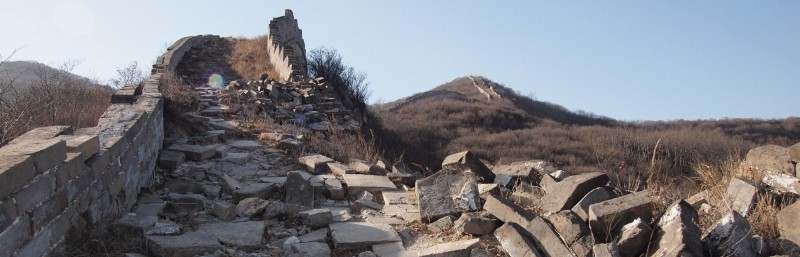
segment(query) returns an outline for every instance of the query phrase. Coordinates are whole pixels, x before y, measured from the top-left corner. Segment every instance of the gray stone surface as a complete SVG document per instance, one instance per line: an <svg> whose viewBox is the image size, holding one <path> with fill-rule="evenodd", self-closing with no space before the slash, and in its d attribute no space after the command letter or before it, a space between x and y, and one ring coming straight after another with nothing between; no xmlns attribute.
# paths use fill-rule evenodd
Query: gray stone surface
<svg viewBox="0 0 800 257"><path fill-rule="evenodd" d="M484 205L485 210L495 217L504 222L513 222L519 224L527 224L531 220L535 218L535 215L527 211L510 201L492 194L486 195L486 201Z"/></svg>
<svg viewBox="0 0 800 257"><path fill-rule="evenodd" d="M186 160L186 156L183 152L170 150L163 150L159 156L158 162L158 166L163 169L171 170L175 170Z"/></svg>
<svg viewBox="0 0 800 257"><path fill-rule="evenodd" d="M479 239L475 239L458 241L439 244L423 249L417 251L419 257L469 257L472 249L479 246Z"/></svg>
<svg viewBox="0 0 800 257"><path fill-rule="evenodd" d="M566 257L570 256L574 256L568 247L564 243L559 236L542 217L536 217L524 226L532 236L537 245L546 255L553 256L562 256Z"/></svg>
<svg viewBox="0 0 800 257"><path fill-rule="evenodd" d="M325 228L321 228L308 233L297 238L303 243L310 242L314 242L325 243L328 237L329 230L326 226Z"/></svg>
<svg viewBox="0 0 800 257"><path fill-rule="evenodd" d="M238 216L245 217L252 217L257 216L264 212L265 208L270 205L269 201L259 198L246 198L239 202L236 206L236 212Z"/></svg>
<svg viewBox="0 0 800 257"><path fill-rule="evenodd" d="M333 173L339 176L343 176L346 174L353 174L357 171L353 169L348 166L343 164L339 162L329 162L327 163L328 169L329 170Z"/></svg>
<svg viewBox="0 0 800 257"><path fill-rule="evenodd" d="M637 256L649 243L652 232L652 228L640 218L638 218L622 227L622 235L617 242L617 246L620 256L626 257Z"/></svg>
<svg viewBox="0 0 800 257"><path fill-rule="evenodd" d="M295 204L310 207L314 207L314 189L310 182L305 178L303 177L301 173L296 171L288 172L286 183L284 187L286 191L286 199L285 203L291 204Z"/></svg>
<svg viewBox="0 0 800 257"><path fill-rule="evenodd" d="M462 213L460 217L454 222L454 227L456 231L467 234L479 236L489 235L498 227L502 224L499 220L482 216L476 213Z"/></svg>
<svg viewBox="0 0 800 257"><path fill-rule="evenodd" d="M800 217L800 201L794 203L783 208L777 215L777 224L779 232L781 237L793 243L798 246L800 246L800 225L800 219L797 218Z"/></svg>
<svg viewBox="0 0 800 257"><path fill-rule="evenodd" d="M216 239L223 245L239 249L252 251L263 247L263 241L265 229L265 224L261 221L249 221L245 222L232 222L216 223L200 224L198 227L196 232L204 233Z"/></svg>
<svg viewBox="0 0 800 257"><path fill-rule="evenodd" d="M216 150L212 147L196 145L182 144L177 144L169 147L168 150L176 151L181 152L185 154L187 159L195 161L201 161L212 157L216 154Z"/></svg>
<svg viewBox="0 0 800 257"><path fill-rule="evenodd" d="M234 148L251 151L259 149L264 147L264 145L259 142L250 140L238 140L230 142L226 145L232 146L230 147Z"/></svg>
<svg viewBox="0 0 800 257"><path fill-rule="evenodd" d="M552 190L548 191L546 197L543 198L542 207L543 210L554 213L562 210L571 208L589 192L594 189L605 185L609 181L609 177L606 174L598 172L592 172L568 177L554 185Z"/></svg>
<svg viewBox="0 0 800 257"><path fill-rule="evenodd" d="M319 228L324 227L331 223L333 219L333 215L330 209L313 209L305 211L298 213L302 224L309 226L312 228Z"/></svg>
<svg viewBox="0 0 800 257"><path fill-rule="evenodd" d="M350 195L355 195L363 191L367 191L372 193L377 194L384 190L395 190L398 188L385 176L374 175L352 174L345 174L343 177L344 181L347 186L347 190Z"/></svg>
<svg viewBox="0 0 800 257"><path fill-rule="evenodd" d="M20 156L3 156L0 159L0 181L4 181L2 187L0 187L0 199L5 199L14 192L28 184L34 177L36 175L34 171L33 158L25 155Z"/></svg>
<svg viewBox="0 0 800 257"><path fill-rule="evenodd" d="M699 223L699 217L696 211L690 204L682 200L679 200L668 207L664 214L659 220L648 253L651 256L704 256L701 238L701 231L697 224Z"/></svg>
<svg viewBox="0 0 800 257"><path fill-rule="evenodd" d="M733 211L720 219L712 226L710 231L702 236L704 247L710 251L713 256L748 257L758 257L756 249L753 244L752 236L751 232L752 228L747 220L737 212Z"/></svg>
<svg viewBox="0 0 800 257"><path fill-rule="evenodd" d="M192 232L188 232L178 236L147 236L146 238L152 252L158 256L168 257L191 257L215 252L224 248L219 242L218 239L204 233L196 231Z"/></svg>
<svg viewBox="0 0 800 257"><path fill-rule="evenodd" d="M495 175L481 160L470 151L464 151L447 156L442 163L442 169L450 168L458 170L469 170L473 172L476 176L480 182L489 183L494 182Z"/></svg>
<svg viewBox="0 0 800 257"><path fill-rule="evenodd" d="M620 253L619 253L617 245L614 243L606 243L602 244L597 244L593 246L593 252L595 257L621 257Z"/></svg>
<svg viewBox="0 0 800 257"><path fill-rule="evenodd" d="M614 193L603 187L599 187L601 188L596 188L590 191L580 200L570 209L574 212L586 222L588 222L589 216L589 207L590 205L608 200L614 197Z"/></svg>
<svg viewBox="0 0 800 257"><path fill-rule="evenodd" d="M334 160L326 156L318 154L309 155L300 157L298 159L299 162L307 167L309 171L313 172L315 174L321 174L329 171L328 167L328 163L334 162Z"/></svg>
<svg viewBox="0 0 800 257"><path fill-rule="evenodd" d="M454 220L453 216L447 216L443 217L427 225L428 230L434 233L441 233L453 228L454 222Z"/></svg>
<svg viewBox="0 0 800 257"><path fill-rule="evenodd" d="M457 170L444 169L426 178L417 181L416 186L416 190L421 217L428 222L432 221L447 215L453 215L465 212L476 211L481 209L481 203L477 184L477 180L473 173Z"/></svg>
<svg viewBox="0 0 800 257"><path fill-rule="evenodd" d="M278 217L290 215L296 215L300 212L312 209L313 208L305 206L294 204L289 204L281 202L275 202L270 204L268 208L264 211L264 219L272 219Z"/></svg>
<svg viewBox="0 0 800 257"><path fill-rule="evenodd" d="M511 257L541 257L546 256L538 248L538 247L530 235L529 232L519 225L513 222L508 222L494 231L494 235L498 241L502 245L502 249Z"/></svg>
<svg viewBox="0 0 800 257"><path fill-rule="evenodd" d="M35 140L25 140L14 144L10 143L0 149L0 159L13 158L8 156L28 155L32 157L36 173L40 173L60 165L66 157L66 144L63 140L55 139L39 139Z"/></svg>
<svg viewBox="0 0 800 257"><path fill-rule="evenodd" d="M326 243L312 242L305 243L299 243L290 245L291 253L286 257L310 257L312 256L327 257L331 256L331 252L330 248Z"/></svg>
<svg viewBox="0 0 800 257"><path fill-rule="evenodd" d="M399 242L401 239L397 233L390 225L366 223L362 222L342 222L340 223L333 223L329 225L329 227L333 243L335 248L344 250L353 249L367 249L370 245L394 242Z"/></svg>
<svg viewBox="0 0 800 257"><path fill-rule="evenodd" d="M218 201L213 204L213 214L221 220L226 221L230 221L236 218L237 214L237 210L235 204L228 202Z"/></svg>
<svg viewBox="0 0 800 257"><path fill-rule="evenodd" d="M779 174L765 174L762 179L762 182L768 186L770 190L780 193L785 194L800 195L800 178L798 178L794 175L785 174L784 172Z"/></svg>
<svg viewBox="0 0 800 257"><path fill-rule="evenodd" d="M652 201L647 190L638 192L632 193L602 202L590 205L589 210L589 224L596 241L599 242L610 242L612 235L616 235L620 231L621 227L640 217L647 222L651 221Z"/></svg>
<svg viewBox="0 0 800 257"><path fill-rule="evenodd" d="M589 227L579 216L570 210L563 210L547 217L547 219L552 225L554 229L564 242L572 251L575 255L583 257L589 255L594 244Z"/></svg>
<svg viewBox="0 0 800 257"><path fill-rule="evenodd" d="M323 180L326 190L327 191L330 198L330 199L337 200L345 200L346 198L346 194L343 186L341 182L338 178L334 177L330 178L323 178Z"/></svg>
<svg viewBox="0 0 800 257"><path fill-rule="evenodd" d="M31 221L25 214L12 222L13 223L0 234L0 242L2 242L0 245L0 256L12 256L13 252L17 250L20 247L28 240L32 237L31 226Z"/></svg>
<svg viewBox="0 0 800 257"><path fill-rule="evenodd" d="M757 194L759 190L758 186L746 179L742 178L731 178L731 179L725 194L725 203L733 210L738 212L744 216L748 216L755 204Z"/></svg>
<svg viewBox="0 0 800 257"><path fill-rule="evenodd" d="M256 197L254 198L268 199L278 189L277 185L270 183L255 183L253 184L247 185L234 191L233 198L233 202L237 203L243 199Z"/></svg>
<svg viewBox="0 0 800 257"><path fill-rule="evenodd" d="M538 184L542 177L542 174L546 174L555 171L555 170L548 162L539 160L530 160L526 161L520 161L505 165L501 165L497 166L492 169L493 173L497 175L504 175L512 179L512 182L519 180L524 180L534 184Z"/></svg>

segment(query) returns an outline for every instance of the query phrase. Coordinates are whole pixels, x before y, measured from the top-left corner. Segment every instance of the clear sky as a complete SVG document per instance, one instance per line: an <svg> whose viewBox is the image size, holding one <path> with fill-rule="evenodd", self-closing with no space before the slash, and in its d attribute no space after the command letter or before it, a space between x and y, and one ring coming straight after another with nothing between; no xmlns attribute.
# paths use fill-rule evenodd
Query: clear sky
<svg viewBox="0 0 800 257"><path fill-rule="evenodd" d="M165 47L183 36L203 34L252 37L266 33L269 20L284 13L284 9L292 9L301 26L308 51L323 45L337 49L346 63L367 74L373 92L371 101L389 101L427 90L461 76L482 75L525 94L533 94L537 99L560 104L572 110L582 110L623 120L657 120L725 118L783 118L800 115L800 1L450 1L151 1L78 1L0 0L0 53L5 57L16 48L23 47L11 60L32 60L55 65L71 60L80 63L73 72L92 78L107 79L115 75L115 69L137 60L146 70Z"/></svg>

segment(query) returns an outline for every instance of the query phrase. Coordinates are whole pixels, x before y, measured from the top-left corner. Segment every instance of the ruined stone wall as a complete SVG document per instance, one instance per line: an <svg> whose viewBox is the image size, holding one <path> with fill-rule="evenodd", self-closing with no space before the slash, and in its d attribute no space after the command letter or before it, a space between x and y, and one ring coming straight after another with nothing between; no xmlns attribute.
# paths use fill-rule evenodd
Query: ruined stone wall
<svg viewBox="0 0 800 257"><path fill-rule="evenodd" d="M112 104L101 117L96 127L76 129L64 126L57 126L37 128L19 137L0 149L0 256L39 256L61 252L65 246L65 235L79 223L84 223L91 227L101 227L133 208L140 189L148 185L153 179L158 155L162 147L164 135L163 100L159 87L163 72L174 70L185 53L192 47L215 36L195 36L180 39L161 56L153 67L152 75L140 85L129 85L118 91L112 98Z"/></svg>
<svg viewBox="0 0 800 257"><path fill-rule="evenodd" d="M269 24L268 45L270 61L279 75L278 80L288 81L295 76L302 76L307 75L306 57L306 53L304 41L302 37L302 30L299 29L297 21L294 17L292 11L287 9L284 16L274 18Z"/></svg>

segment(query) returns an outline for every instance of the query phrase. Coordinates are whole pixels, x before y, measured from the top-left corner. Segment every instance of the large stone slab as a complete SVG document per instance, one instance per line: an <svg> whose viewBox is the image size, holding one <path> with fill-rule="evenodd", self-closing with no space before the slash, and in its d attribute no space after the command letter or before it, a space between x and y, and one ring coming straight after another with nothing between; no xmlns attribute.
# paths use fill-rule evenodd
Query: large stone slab
<svg viewBox="0 0 800 257"><path fill-rule="evenodd" d="M226 246L244 250L256 250L262 247L265 229L265 224L261 221L248 221L246 222L232 222L216 223L200 224L196 232L204 233L216 239L221 243Z"/></svg>
<svg viewBox="0 0 800 257"><path fill-rule="evenodd" d="M750 223L742 216L734 211L719 220L712 226L710 231L703 236L703 243L706 249L710 251L713 256L748 257L754 257L758 256L757 252L753 244Z"/></svg>
<svg viewBox="0 0 800 257"><path fill-rule="evenodd" d="M442 169L450 168L460 170L469 170L473 172L477 177L480 182L489 183L494 182L495 174L476 156L472 152L468 151L464 151L450 155L446 157L442 164Z"/></svg>
<svg viewBox="0 0 800 257"><path fill-rule="evenodd" d="M779 193L783 193L795 195L800 195L800 178L796 177L796 176L783 173L778 174L765 174L762 179L762 182L768 186L771 190Z"/></svg>
<svg viewBox="0 0 800 257"><path fill-rule="evenodd" d="M590 205L608 200L614 197L614 193L610 190L603 187L592 189L589 193L588 193L580 200L570 209L574 212L586 222L588 222L589 214L588 215Z"/></svg>
<svg viewBox="0 0 800 257"><path fill-rule="evenodd" d="M277 192L278 187L276 184L268 183L255 183L243 187L238 189L234 191L233 198L234 203L237 203L243 199L257 197L255 198L268 199L276 190Z"/></svg>
<svg viewBox="0 0 800 257"><path fill-rule="evenodd" d="M355 195L361 192L366 191L375 194L377 194L384 190L394 190L398 188L385 176L372 175L352 174L345 174L343 177L344 181L347 186L348 193L351 195Z"/></svg>
<svg viewBox="0 0 800 257"><path fill-rule="evenodd" d="M545 256L538 248L536 244L533 240L528 231L527 231L517 223L511 222L507 222L502 226L496 230L495 229L494 235L498 241L503 247L502 249L511 257L541 257Z"/></svg>
<svg viewBox="0 0 800 257"><path fill-rule="evenodd" d="M521 207L506 199L493 194L486 194L486 201L483 206L485 210L495 217L504 222L513 222L521 225L526 224L531 220L535 218L534 214L525 210Z"/></svg>
<svg viewBox="0 0 800 257"><path fill-rule="evenodd" d="M632 222L622 227L622 233L617 243L620 255L626 257L638 256L638 255L649 243L652 232L652 228L639 217Z"/></svg>
<svg viewBox="0 0 800 257"><path fill-rule="evenodd" d="M531 234L539 249L548 256L562 256L566 257L575 256L570 250L567 245L564 244L559 236L542 217L536 217L524 226Z"/></svg>
<svg viewBox="0 0 800 257"><path fill-rule="evenodd" d="M609 178L606 174L599 172L592 172L568 177L552 186L550 191L548 191L546 197L543 198L542 209L549 212L554 213L562 210L571 208L588 193L595 188L601 187L608 183Z"/></svg>
<svg viewBox="0 0 800 257"><path fill-rule="evenodd" d="M15 158L12 156L27 155L32 157L36 173L40 173L60 165L65 160L67 151L65 141L57 139L32 139L30 140L24 140L14 144L10 143L0 148L0 159L11 158Z"/></svg>
<svg viewBox="0 0 800 257"><path fill-rule="evenodd" d="M657 228L649 249L649 256L704 256L701 238L701 231L697 224L699 223L699 217L695 209L688 203L682 200L679 200L668 207L665 213L659 220Z"/></svg>
<svg viewBox="0 0 800 257"><path fill-rule="evenodd" d="M290 254L286 257L304 257L308 256L321 257L327 257L331 256L331 252L330 248L326 243L316 242L308 242L304 243L291 244L290 248Z"/></svg>
<svg viewBox="0 0 800 257"><path fill-rule="evenodd" d="M576 214L570 210L563 210L547 217L547 219L552 224L554 229L564 242L576 256L582 257L586 257L590 255L594 242L588 225Z"/></svg>
<svg viewBox="0 0 800 257"><path fill-rule="evenodd" d="M781 237L799 246L800 246L800 225L800 219L797 218L800 217L800 201L799 201L783 208L777 215L777 224L779 232Z"/></svg>
<svg viewBox="0 0 800 257"><path fill-rule="evenodd" d="M599 242L610 242L613 235L617 235L623 225L627 224L636 219L640 218L645 221L651 221L652 201L647 190L644 190L619 197L602 202L590 205L589 210L589 224L596 241Z"/></svg>
<svg viewBox="0 0 800 257"><path fill-rule="evenodd" d="M773 145L766 145L749 150L743 162L743 164L749 167L758 169L762 171L776 173L784 173L792 175L795 175L794 169L789 152L789 148Z"/></svg>
<svg viewBox="0 0 800 257"><path fill-rule="evenodd" d="M216 150L214 148L207 146L196 145L182 144L177 144L169 147L168 150L176 151L181 152L185 154L187 159L195 161L201 161L212 157L216 154Z"/></svg>
<svg viewBox="0 0 800 257"><path fill-rule="evenodd" d="M178 168L184 161L186 157L183 152L169 150L165 150L160 153L158 160L158 166L163 169L174 170Z"/></svg>
<svg viewBox="0 0 800 257"><path fill-rule="evenodd" d="M314 189L310 182L298 171L293 171L288 173L285 185L284 187L286 191L286 204L295 204L310 207L314 207Z"/></svg>
<svg viewBox="0 0 800 257"><path fill-rule="evenodd" d="M481 203L476 178L472 172L448 169L444 169L426 178L417 181L415 186L419 206L420 214L423 220L429 222L448 215L459 214L463 212L477 211L481 209Z"/></svg>
<svg viewBox="0 0 800 257"><path fill-rule="evenodd" d="M444 243L425 248L417 251L419 257L470 257L470 253L472 249L479 246L479 239L475 239Z"/></svg>
<svg viewBox="0 0 800 257"><path fill-rule="evenodd" d="M503 175L508 176L517 180L524 180L534 184L538 184L544 174L547 174L556 171L554 167L545 161L537 160L524 161L514 162L510 164L497 166L492 169L493 173L497 175Z"/></svg>
<svg viewBox="0 0 800 257"><path fill-rule="evenodd" d="M334 160L326 156L318 154L309 155L300 157L298 159L299 162L307 167L309 171L313 172L315 174L319 174L324 173L329 171L328 167L328 163L334 162Z"/></svg>
<svg viewBox="0 0 800 257"><path fill-rule="evenodd" d="M499 220L482 216L476 213L463 213L454 223L454 227L456 231L467 234L480 236L487 235L491 234L496 228L502 224Z"/></svg>
<svg viewBox="0 0 800 257"><path fill-rule="evenodd" d="M726 191L725 198L726 203L733 211L737 211L744 216L748 216L755 204L757 194L759 190L757 185L747 179L741 178L731 178L731 180Z"/></svg>
<svg viewBox="0 0 800 257"><path fill-rule="evenodd" d="M397 233L390 225L382 224L376 224L361 222L342 222L340 223L333 223L329 225L329 227L333 243L335 248L344 250L353 249L366 249L375 244L379 244L395 242L400 242L401 238Z"/></svg>

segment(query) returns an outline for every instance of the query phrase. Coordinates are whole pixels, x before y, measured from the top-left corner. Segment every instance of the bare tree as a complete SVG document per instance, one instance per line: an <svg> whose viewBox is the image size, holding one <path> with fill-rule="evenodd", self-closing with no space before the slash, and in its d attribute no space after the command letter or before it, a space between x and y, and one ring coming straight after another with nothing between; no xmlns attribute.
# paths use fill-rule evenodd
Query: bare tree
<svg viewBox="0 0 800 257"><path fill-rule="evenodd" d="M112 87L119 89L126 85L131 84L137 84L141 82L146 78L144 73L135 60L133 62L124 67L117 68L117 77L112 78L110 81Z"/></svg>
<svg viewBox="0 0 800 257"><path fill-rule="evenodd" d="M344 101L348 100L352 101L353 107L362 111L366 110L366 103L371 93L368 88L369 83L366 82L366 74L355 71L355 69L342 63L342 58L335 49L322 47L311 51L307 59L309 73L310 77L323 77L332 84L339 94L348 99L343 99Z"/></svg>

